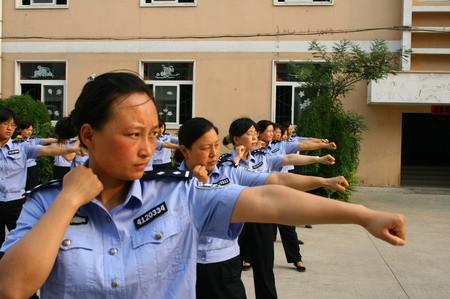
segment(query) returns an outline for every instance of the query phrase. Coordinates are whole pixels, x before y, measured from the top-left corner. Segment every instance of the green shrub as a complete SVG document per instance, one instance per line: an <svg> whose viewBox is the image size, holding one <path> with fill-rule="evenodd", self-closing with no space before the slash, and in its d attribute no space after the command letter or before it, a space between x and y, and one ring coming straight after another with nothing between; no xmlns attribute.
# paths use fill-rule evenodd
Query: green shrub
<svg viewBox="0 0 450 299"><path fill-rule="evenodd" d="M16 114L18 119L18 124L22 121L30 121L33 125L33 136L39 138L44 138L55 137L54 130L50 120L51 120L46 106L43 102L34 100L28 95L19 95L15 96L12 96L6 99L0 99L0 106L4 106L13 110ZM41 182L47 182L53 178L53 157L42 157L37 160ZM13 137L17 136L18 132L16 132Z"/></svg>

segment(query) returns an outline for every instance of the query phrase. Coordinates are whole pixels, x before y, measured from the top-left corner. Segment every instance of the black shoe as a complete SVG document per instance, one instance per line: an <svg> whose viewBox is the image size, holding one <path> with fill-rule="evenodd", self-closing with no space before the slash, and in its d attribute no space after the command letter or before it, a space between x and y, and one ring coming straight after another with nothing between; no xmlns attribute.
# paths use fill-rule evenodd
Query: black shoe
<svg viewBox="0 0 450 299"><path fill-rule="evenodd" d="M294 263L294 267L295 266L297 271L300 272L304 272L306 271L306 267L304 265L302 261L298 261L300 262ZM298 263L300 263L303 265L298 265Z"/></svg>
<svg viewBox="0 0 450 299"><path fill-rule="evenodd" d="M245 261L242 265L242 271L246 271L250 270L252 266L251 265L250 263L246 262Z"/></svg>
<svg viewBox="0 0 450 299"><path fill-rule="evenodd" d="M298 239L298 244L300 245L304 245L304 242L302 240Z"/></svg>
<svg viewBox="0 0 450 299"><path fill-rule="evenodd" d="M310 225L305 225L305 228L312 229L312 226Z"/></svg>

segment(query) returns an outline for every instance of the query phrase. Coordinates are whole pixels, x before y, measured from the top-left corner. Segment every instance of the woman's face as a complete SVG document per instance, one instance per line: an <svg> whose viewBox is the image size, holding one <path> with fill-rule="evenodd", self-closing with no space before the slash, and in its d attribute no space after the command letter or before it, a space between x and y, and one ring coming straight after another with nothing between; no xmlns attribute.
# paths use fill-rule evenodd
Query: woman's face
<svg viewBox="0 0 450 299"><path fill-rule="evenodd" d="M286 141L288 138L287 131L285 131L281 138L281 140Z"/></svg>
<svg viewBox="0 0 450 299"><path fill-rule="evenodd" d="M274 131L274 135L273 140L280 140L282 136L281 131L281 129L280 128L276 128Z"/></svg>
<svg viewBox="0 0 450 299"><path fill-rule="evenodd" d="M246 150L253 150L257 149L258 136L258 132L256 130L254 126L251 126L243 135L239 137L235 136L235 144L236 146L241 145L245 146Z"/></svg>
<svg viewBox="0 0 450 299"><path fill-rule="evenodd" d="M181 150L185 158L186 166L188 170L192 171L194 167L198 165L203 166L209 171L213 170L218 161L220 150L219 139L217 133L212 127L209 131L204 134L193 143L190 149L183 146Z"/></svg>
<svg viewBox="0 0 450 299"><path fill-rule="evenodd" d="M287 133L288 139L291 135L292 137L293 131L293 127L291 124L287 129Z"/></svg>
<svg viewBox="0 0 450 299"><path fill-rule="evenodd" d="M23 138L27 138L31 137L31 136L33 132L33 128L31 125L29 128L23 129L19 129L20 134L22 137Z"/></svg>
<svg viewBox="0 0 450 299"><path fill-rule="evenodd" d="M263 132L259 132L259 139L267 144L271 142L273 139L274 134L273 125L270 125L266 127L266 128Z"/></svg>
<svg viewBox="0 0 450 299"><path fill-rule="evenodd" d="M136 93L123 98L117 99L110 109L110 116L107 122L98 130L94 129L87 124L83 124L80 134L84 144L88 147L90 155L89 165L99 177L103 181L107 180L124 181L130 181L141 178L145 168L155 150L157 140L156 136L158 132L158 123L155 105L146 93Z"/></svg>
<svg viewBox="0 0 450 299"><path fill-rule="evenodd" d="M16 125L13 119L11 118L6 121L0 123L0 140L2 141L6 141L11 138L16 128Z"/></svg>

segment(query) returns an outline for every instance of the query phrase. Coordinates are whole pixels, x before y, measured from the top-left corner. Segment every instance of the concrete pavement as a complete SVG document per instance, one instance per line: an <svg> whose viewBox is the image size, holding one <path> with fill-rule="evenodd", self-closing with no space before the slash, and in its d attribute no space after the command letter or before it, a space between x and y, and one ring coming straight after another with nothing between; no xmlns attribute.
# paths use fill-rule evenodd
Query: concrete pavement
<svg viewBox="0 0 450 299"><path fill-rule="evenodd" d="M419 189L360 187L352 196L350 202L362 204L373 209L400 212L406 216L407 226L407 244L402 247L394 247L370 235L361 227L354 225L313 225L312 229L297 227L298 237L306 243L300 248L307 271L303 273L297 272L292 264L287 264L280 239L275 242L275 271L277 290L279 299L292 298L443 298L450 298L450 189ZM243 279L249 299L254 298L252 271L243 272Z"/></svg>

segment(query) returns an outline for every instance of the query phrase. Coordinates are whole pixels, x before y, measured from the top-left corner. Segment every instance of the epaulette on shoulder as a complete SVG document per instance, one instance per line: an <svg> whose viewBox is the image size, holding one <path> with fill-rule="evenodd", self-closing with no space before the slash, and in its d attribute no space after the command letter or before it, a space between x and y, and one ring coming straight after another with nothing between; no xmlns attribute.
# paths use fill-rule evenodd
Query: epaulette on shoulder
<svg viewBox="0 0 450 299"><path fill-rule="evenodd" d="M275 141L270 142L273 144L276 144L282 142L282 140L277 140Z"/></svg>
<svg viewBox="0 0 450 299"><path fill-rule="evenodd" d="M174 168L168 168L166 169L149 171L145 172L142 178L144 180L149 180L159 178L171 178L188 179L192 178L191 172L186 170L181 170Z"/></svg>
<svg viewBox="0 0 450 299"><path fill-rule="evenodd" d="M254 150L250 153L252 153L252 155L256 155L260 154L258 155L263 155L267 154L266 150L262 149L257 149L259 150Z"/></svg>
<svg viewBox="0 0 450 299"><path fill-rule="evenodd" d="M230 162L234 167L238 167L238 166L232 158L231 159L232 155L230 153L226 153L221 155L218 160L218 165L222 165L227 162Z"/></svg>
<svg viewBox="0 0 450 299"><path fill-rule="evenodd" d="M73 144L78 140L74 139L70 139L69 142L69 144Z"/></svg>
<svg viewBox="0 0 450 299"><path fill-rule="evenodd" d="M28 196L33 193L37 191L42 190L49 187L54 187L62 184L62 180L60 179L57 179L38 185L27 191L22 195L24 196Z"/></svg>
<svg viewBox="0 0 450 299"><path fill-rule="evenodd" d="M19 139L17 140L12 140L13 143L22 143L26 141L23 139Z"/></svg>

